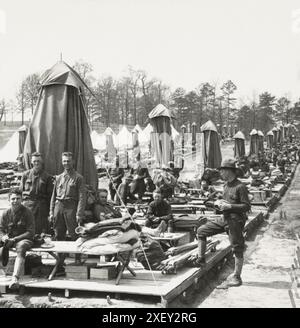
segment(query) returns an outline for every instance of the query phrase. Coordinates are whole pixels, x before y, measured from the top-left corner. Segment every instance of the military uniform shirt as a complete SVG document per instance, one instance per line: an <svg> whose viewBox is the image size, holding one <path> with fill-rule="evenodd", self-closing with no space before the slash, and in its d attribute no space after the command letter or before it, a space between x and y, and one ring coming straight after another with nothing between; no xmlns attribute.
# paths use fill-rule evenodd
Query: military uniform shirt
<svg viewBox="0 0 300 328"><path fill-rule="evenodd" d="M39 172L35 173L33 169L24 172L22 177L21 184L22 195L24 200L30 199L31 200L40 200L42 199L50 201L53 189L53 177L44 171Z"/></svg>

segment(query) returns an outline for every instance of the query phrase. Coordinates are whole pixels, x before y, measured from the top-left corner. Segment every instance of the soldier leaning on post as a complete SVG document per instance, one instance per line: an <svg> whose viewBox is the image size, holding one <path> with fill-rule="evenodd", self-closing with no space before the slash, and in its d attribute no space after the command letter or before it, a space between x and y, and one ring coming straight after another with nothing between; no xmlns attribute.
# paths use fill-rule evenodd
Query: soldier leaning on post
<svg viewBox="0 0 300 328"><path fill-rule="evenodd" d="M15 260L13 275L8 288L17 288L19 285L19 279L24 269L26 252L33 246L33 238L35 233L34 220L33 216L30 210L21 204L22 200L22 193L20 189L12 188L9 193L9 199L10 207L1 214L0 221L0 246L3 245L8 248L16 248L17 256Z"/></svg>
<svg viewBox="0 0 300 328"><path fill-rule="evenodd" d="M35 234L47 233L49 232L48 221L49 210L51 197L53 189L53 177L46 172L43 168L43 160L41 154L37 152L32 154L31 159L32 168L24 173L21 180L21 186L23 202L23 205L30 209L34 217L35 221Z"/></svg>

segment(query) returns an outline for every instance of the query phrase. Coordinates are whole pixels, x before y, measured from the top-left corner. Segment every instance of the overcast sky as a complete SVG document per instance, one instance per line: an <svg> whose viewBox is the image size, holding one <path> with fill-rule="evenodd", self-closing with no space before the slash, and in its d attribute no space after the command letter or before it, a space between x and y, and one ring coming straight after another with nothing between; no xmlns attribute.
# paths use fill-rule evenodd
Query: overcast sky
<svg viewBox="0 0 300 328"><path fill-rule="evenodd" d="M56 63L59 59L62 51L64 61L71 65L77 60L81 59L93 64L95 76L110 75L116 78L121 77L129 64L138 69L145 69L151 76L160 78L173 89L182 87L189 91L206 81L222 83L230 78L238 87L237 96L246 99L267 90L279 97L287 94L293 99L300 98L300 2L295 0L125 0L0 0L0 98L13 98L19 83L26 75L36 72L42 72Z"/></svg>

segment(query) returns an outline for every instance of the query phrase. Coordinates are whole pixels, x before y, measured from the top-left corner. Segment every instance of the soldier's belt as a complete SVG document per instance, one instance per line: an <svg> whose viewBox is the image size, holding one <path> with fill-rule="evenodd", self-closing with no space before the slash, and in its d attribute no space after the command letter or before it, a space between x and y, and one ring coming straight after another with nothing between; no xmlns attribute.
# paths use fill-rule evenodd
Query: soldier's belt
<svg viewBox="0 0 300 328"><path fill-rule="evenodd" d="M65 199L62 199L56 198L56 200L63 203L66 202L79 202L77 200L69 198Z"/></svg>

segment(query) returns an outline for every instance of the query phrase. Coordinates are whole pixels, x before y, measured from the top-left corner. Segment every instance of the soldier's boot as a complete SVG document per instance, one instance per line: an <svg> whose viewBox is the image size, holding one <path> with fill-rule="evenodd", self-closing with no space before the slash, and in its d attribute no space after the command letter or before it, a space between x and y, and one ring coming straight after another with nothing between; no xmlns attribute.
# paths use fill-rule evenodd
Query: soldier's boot
<svg viewBox="0 0 300 328"><path fill-rule="evenodd" d="M235 257L235 268L233 274L228 277L223 283L218 286L217 285L217 289L226 289L230 287L237 287L242 285L242 283L241 274L244 261L245 260L241 257Z"/></svg>
<svg viewBox="0 0 300 328"><path fill-rule="evenodd" d="M189 264L194 267L201 267L205 266L206 262L205 258L206 246L206 240L202 239L199 239L198 242L198 254L194 256L191 256L188 261L189 261Z"/></svg>

